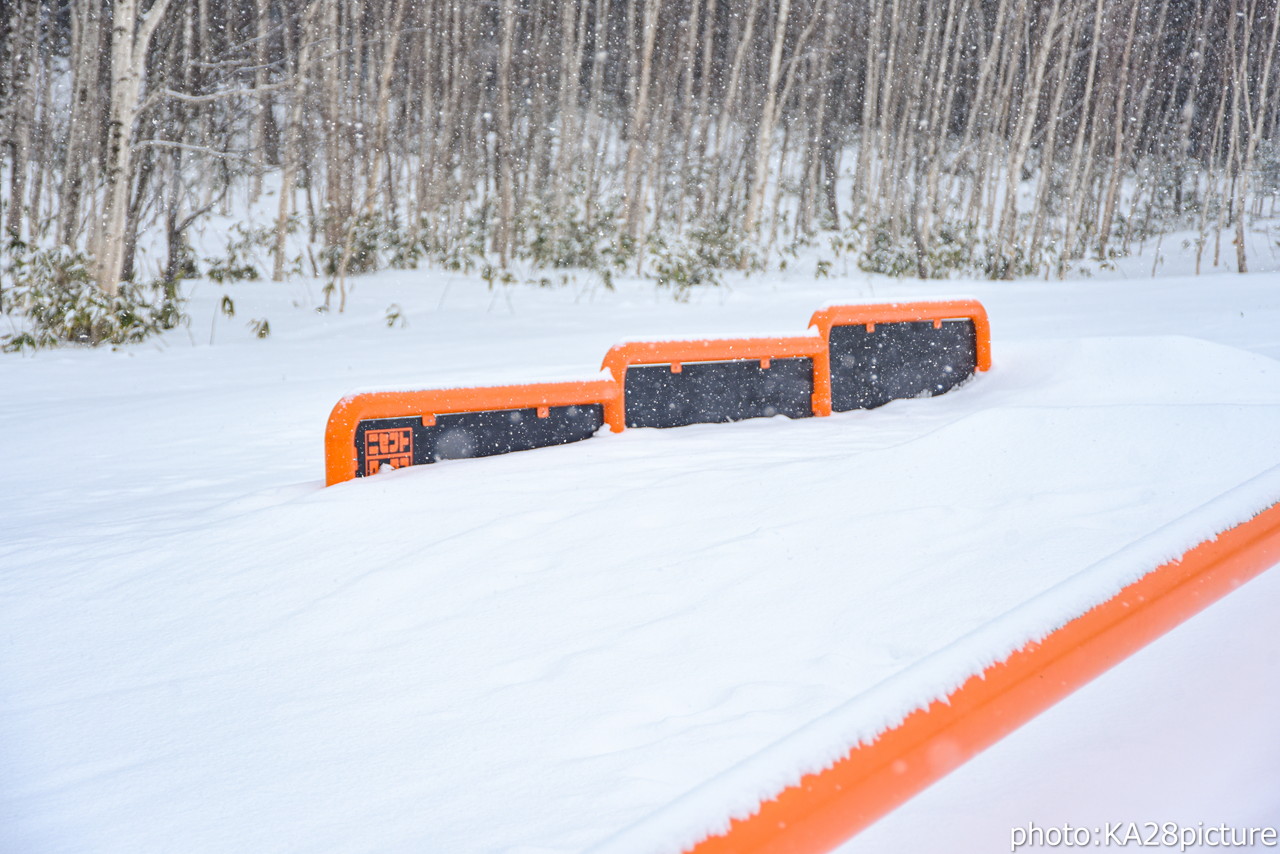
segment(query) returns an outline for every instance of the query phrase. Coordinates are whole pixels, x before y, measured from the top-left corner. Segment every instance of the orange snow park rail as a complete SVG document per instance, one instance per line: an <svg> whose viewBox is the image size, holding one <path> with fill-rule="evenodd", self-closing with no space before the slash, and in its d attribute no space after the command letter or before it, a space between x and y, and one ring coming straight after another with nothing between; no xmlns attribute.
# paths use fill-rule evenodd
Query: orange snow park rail
<svg viewBox="0 0 1280 854"><path fill-rule="evenodd" d="M602 368L610 372L616 381L625 387L627 370L634 365L670 365L671 373L681 373L684 363L697 363L754 360L766 371L774 359L805 358L814 360L811 405L813 415L823 416L831 414L829 372L825 369L826 339L810 335L804 336L682 340L623 343L610 348L603 361ZM626 397L619 397L605 407L605 419L613 432L622 432L625 428Z"/></svg>
<svg viewBox="0 0 1280 854"><path fill-rule="evenodd" d="M818 330L804 335L623 343L610 349L603 362L613 378L590 381L357 394L343 399L332 410L325 435L326 485L331 485L391 468L568 443L592 437L601 420L617 433L628 426L668 427L691 423L714 423L782 414L792 417L826 416L835 411L872 408L892 400L941 394L990 365L990 332L985 310L975 299L834 306L817 311L809 323Z"/></svg>
<svg viewBox="0 0 1280 854"><path fill-rule="evenodd" d="M766 802L750 818L732 820L726 834L708 837L689 850L692 854L813 854L832 850L951 771L1093 679L1252 578L1280 562L1280 503L1163 565L1037 643L1031 643L963 684L943 701L918 710L870 744L857 747L826 770L807 775Z"/></svg>
<svg viewBox="0 0 1280 854"><path fill-rule="evenodd" d="M962 300L928 301L866 305L846 305L830 306L813 313L809 326L816 327L824 340L829 340L832 327L862 325L870 331L878 324L932 321L936 329L945 320L967 320L973 323L975 334L977 371L987 371L991 367L989 318L980 301L969 299Z"/></svg>
<svg viewBox="0 0 1280 854"><path fill-rule="evenodd" d="M450 414L536 409L538 417L546 417L550 408L605 404L620 396L618 384L606 379L591 381L578 381L420 391L362 393L346 397L337 404L331 413L325 433L326 485L332 485L359 476L357 430L361 422L397 418L419 418L424 426L434 426L438 416Z"/></svg>

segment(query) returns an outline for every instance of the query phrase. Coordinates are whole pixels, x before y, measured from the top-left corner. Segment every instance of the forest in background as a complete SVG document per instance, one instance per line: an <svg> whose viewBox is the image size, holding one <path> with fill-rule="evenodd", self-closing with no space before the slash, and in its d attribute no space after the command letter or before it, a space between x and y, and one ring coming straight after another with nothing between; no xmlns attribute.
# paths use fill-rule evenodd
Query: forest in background
<svg viewBox="0 0 1280 854"><path fill-rule="evenodd" d="M1060 275L1081 259L1109 259L1171 231L1194 231L1198 261L1248 270L1243 234L1250 218L1274 213L1280 185L1276 51L1279 0L119 0L0 0L0 310L25 313L43 333L26 341L113 340L177 321L177 281L197 274L226 279L314 274L328 278L327 296L341 310L348 276L386 266L440 265L510 282L515 260L542 269L642 272L678 289L716 280L718 269L752 269L813 242L854 256L865 270L918 277ZM224 258L197 259L188 237L193 226L213 214L248 221L248 211L270 210L269 226L234 228ZM136 249L143 234L155 235L167 256L158 269L139 269ZM164 295L147 302L143 284Z"/></svg>

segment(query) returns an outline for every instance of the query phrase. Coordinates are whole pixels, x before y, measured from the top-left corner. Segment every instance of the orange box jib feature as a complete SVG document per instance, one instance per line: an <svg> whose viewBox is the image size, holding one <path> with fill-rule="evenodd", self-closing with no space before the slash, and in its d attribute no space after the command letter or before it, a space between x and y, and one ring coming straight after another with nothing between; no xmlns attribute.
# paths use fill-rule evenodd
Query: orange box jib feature
<svg viewBox="0 0 1280 854"><path fill-rule="evenodd" d="M620 394L617 384L607 379L601 380L400 392L375 392L347 396L332 410L326 431L326 481L328 485L379 472L384 467L395 468L441 460L493 455L577 441L593 436L603 423L603 407Z"/></svg>
<svg viewBox="0 0 1280 854"><path fill-rule="evenodd" d="M614 433L629 427L670 427L781 415L798 418L879 406L892 400L940 395L990 365L989 328L985 309L975 300L831 306L812 315L809 333L792 336L629 342L612 347L603 360L610 377L588 381L359 394L342 399L332 411L326 432L326 481L329 485L394 468L564 444L590 438L607 422Z"/></svg>
<svg viewBox="0 0 1280 854"><path fill-rule="evenodd" d="M622 397L606 408L606 420L615 433L627 427L669 427L700 423L719 423L780 414L795 418L830 413L825 388L818 388L816 366L827 345L819 336L808 336L764 338L706 339L684 341L634 342L617 345L606 354L603 365L624 389Z"/></svg>

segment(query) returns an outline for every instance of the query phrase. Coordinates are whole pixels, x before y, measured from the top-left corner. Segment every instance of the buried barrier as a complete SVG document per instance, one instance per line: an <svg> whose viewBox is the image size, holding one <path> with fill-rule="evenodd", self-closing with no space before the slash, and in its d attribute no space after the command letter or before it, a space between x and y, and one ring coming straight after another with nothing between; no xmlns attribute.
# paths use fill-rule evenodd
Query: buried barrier
<svg viewBox="0 0 1280 854"><path fill-rule="evenodd" d="M948 391L976 372L990 368L989 323L979 304L937 301L887 305L845 305L829 307L814 313L810 324L827 343L828 370L830 378L832 410L840 412L879 406L892 400L936 395Z"/></svg>
<svg viewBox="0 0 1280 854"><path fill-rule="evenodd" d="M433 462L437 460L486 456L574 442L593 436L604 422L604 406L620 394L616 382L601 380L400 392L373 392L347 396L336 405L329 418L325 441L327 485L377 473L384 465L396 468Z"/></svg>
<svg viewBox="0 0 1280 854"><path fill-rule="evenodd" d="M824 360L826 343L814 335L790 337L719 339L625 343L615 346L606 354L603 365L623 388L623 395L606 408L606 420L615 433L627 427L670 427L701 423L720 423L781 414L793 418L830 414L829 385L818 363Z"/></svg>
<svg viewBox="0 0 1280 854"><path fill-rule="evenodd" d="M989 326L985 309L975 300L938 301L829 306L812 315L809 334L793 336L629 342L611 348L602 364L612 377L586 381L412 391L371 392L344 397L331 412L325 435L326 483L330 485L394 468L565 444L592 437L606 422L614 433L629 427L670 427L782 415L797 418L879 406L892 400L942 394L990 364Z"/></svg>

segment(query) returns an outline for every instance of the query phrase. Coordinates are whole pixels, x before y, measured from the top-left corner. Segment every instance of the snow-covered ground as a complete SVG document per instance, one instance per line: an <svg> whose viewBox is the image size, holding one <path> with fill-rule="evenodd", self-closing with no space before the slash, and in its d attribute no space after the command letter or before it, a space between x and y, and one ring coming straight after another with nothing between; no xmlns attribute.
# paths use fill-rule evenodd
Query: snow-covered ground
<svg viewBox="0 0 1280 854"><path fill-rule="evenodd" d="M1063 283L894 283L857 274L814 280L811 269L740 280L677 303L648 283L489 290L478 279L423 271L358 278L346 314L317 314L318 283L193 285L193 324L156 343L116 352L71 350L0 361L0 438L10 450L0 489L0 852L485 851L671 850L825 759L1111 591L1147 567L1280 496L1280 274L1150 278L1150 258L1107 277ZM601 436L577 445L406 470L322 489L322 433L329 408L351 389L528 380L589 373L619 339L802 331L812 310L828 302L959 293L983 298L992 318L994 370L943 397L821 419L777 419ZM850 844L850 851L1007 851L1009 827L1031 821L1280 821L1279 646L1272 629L1280 584L1265 576L1045 716ZM1140 746L1179 760L1160 774L1145 774ZM267 318L273 334L256 340L247 322ZM235 318L217 313L224 294L233 297ZM387 327L392 303L408 325Z"/></svg>

